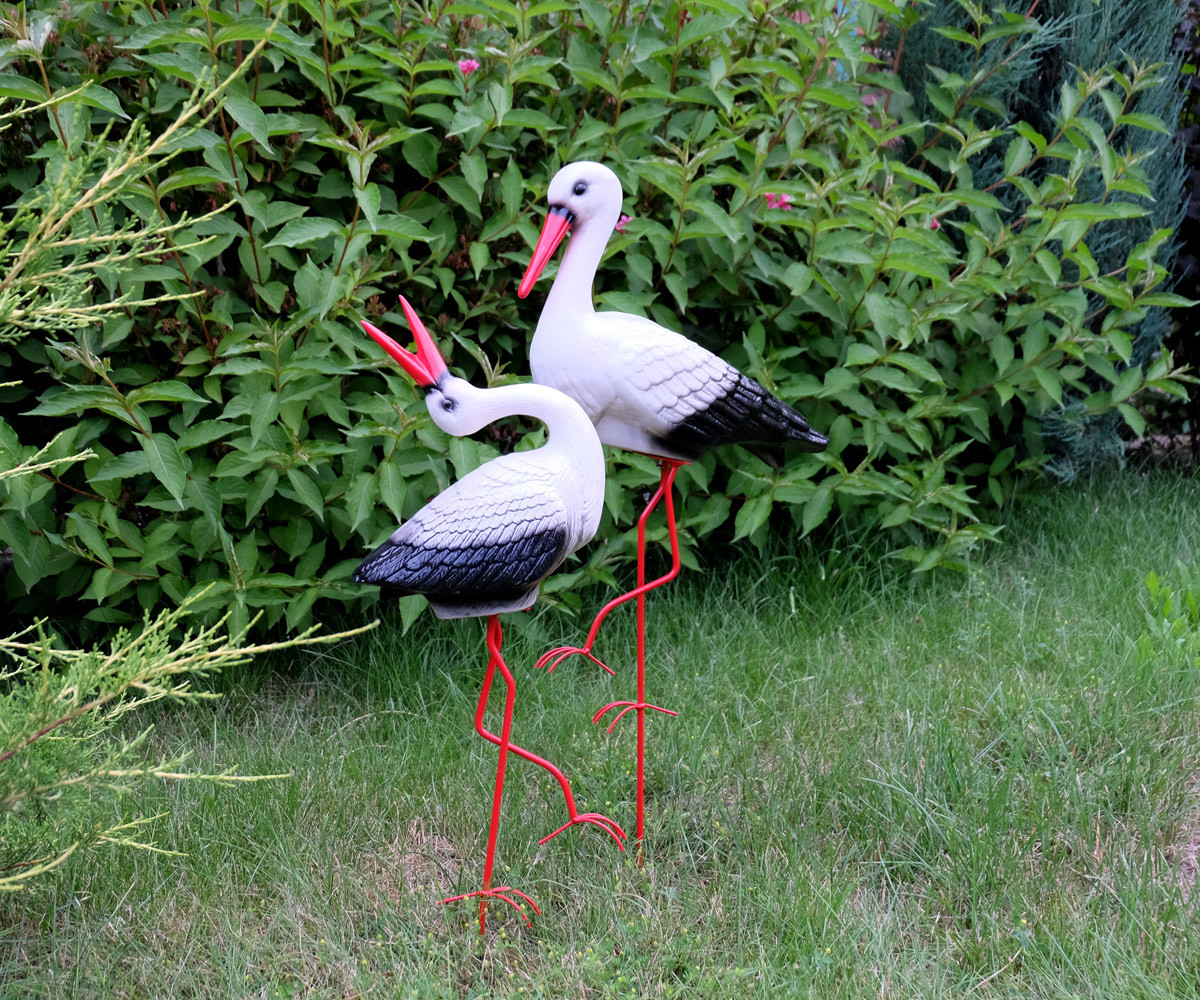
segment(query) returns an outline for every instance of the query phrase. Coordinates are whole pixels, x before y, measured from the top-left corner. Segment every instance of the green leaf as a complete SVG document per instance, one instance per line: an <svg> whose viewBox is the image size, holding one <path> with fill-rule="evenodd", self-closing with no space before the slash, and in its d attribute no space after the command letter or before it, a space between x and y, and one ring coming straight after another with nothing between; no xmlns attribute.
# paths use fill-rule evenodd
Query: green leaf
<svg viewBox="0 0 1200 1000"><path fill-rule="evenodd" d="M287 470L286 474L289 482L295 491L298 499L314 513L323 524L324 518L324 501L317 485L305 473L300 470L294 468Z"/></svg>
<svg viewBox="0 0 1200 1000"><path fill-rule="evenodd" d="M1139 218L1147 214L1147 209L1127 202L1111 202L1106 204L1076 203L1067 206L1061 211L1060 219L1064 221L1077 220L1087 223L1096 223L1110 220Z"/></svg>
<svg viewBox="0 0 1200 1000"><path fill-rule="evenodd" d="M805 506L802 518L802 529L805 536L824 521L832 507L833 501L833 492L830 486L822 484L815 491Z"/></svg>
<svg viewBox="0 0 1200 1000"><path fill-rule="evenodd" d="M507 218L513 218L518 214L522 206L523 190L523 178L515 159L510 158L501 178L501 192Z"/></svg>
<svg viewBox="0 0 1200 1000"><path fill-rule="evenodd" d="M81 413L88 408L106 405L120 405L118 396L114 390L106 386L72 387L43 400L33 409L28 411L27 415L51 416L63 416Z"/></svg>
<svg viewBox="0 0 1200 1000"><path fill-rule="evenodd" d="M849 345L845 362L846 365L863 365L872 363L880 357L879 351L869 344L858 342Z"/></svg>
<svg viewBox="0 0 1200 1000"><path fill-rule="evenodd" d="M817 240L817 257L848 264L874 264L874 257L866 245L869 234L853 229L841 229L824 235Z"/></svg>
<svg viewBox="0 0 1200 1000"><path fill-rule="evenodd" d="M1032 160L1034 152L1031 142L1023 136L1011 141L1006 154L1004 168L1005 175L1010 177L1020 173Z"/></svg>
<svg viewBox="0 0 1200 1000"><path fill-rule="evenodd" d="M886 269L897 269L910 274L916 274L929 279L939 284L947 284L949 280L949 273L947 267L940 262L927 257L908 253L893 253L888 254L884 265Z"/></svg>
<svg viewBox="0 0 1200 1000"><path fill-rule="evenodd" d="M473 241L468 249L468 253L476 279L479 278L484 269L491 263L491 253L487 244Z"/></svg>
<svg viewBox="0 0 1200 1000"><path fill-rule="evenodd" d="M437 172L437 158L440 145L436 139L427 133L422 133L411 137L403 142L401 148L405 162L415 168L421 176L427 179L432 179Z"/></svg>
<svg viewBox="0 0 1200 1000"><path fill-rule="evenodd" d="M1116 121L1117 126L1123 126L1127 125L1149 130L1165 135L1171 135L1170 131L1163 120L1156 115L1144 113L1128 113L1119 117Z"/></svg>
<svg viewBox="0 0 1200 1000"><path fill-rule="evenodd" d="M680 312L686 312L688 304L689 285L686 278L679 273L671 272L664 276L664 283L674 298Z"/></svg>
<svg viewBox="0 0 1200 1000"><path fill-rule="evenodd" d="M484 187L487 177L487 165L484 155L479 152L468 154L464 152L460 160L460 167L463 177L476 196L477 202L482 199Z"/></svg>
<svg viewBox="0 0 1200 1000"><path fill-rule="evenodd" d="M128 394L127 399L131 405L141 405L148 402L160 401L207 403L210 401L195 392L182 382L172 380L163 382L157 382L134 389Z"/></svg>
<svg viewBox="0 0 1200 1000"><path fill-rule="evenodd" d="M355 186L354 191L355 199L372 231L377 231L378 214L380 209L381 193L378 185L373 182L369 182L363 187Z"/></svg>
<svg viewBox="0 0 1200 1000"><path fill-rule="evenodd" d="M1142 388L1143 374L1139 366L1131 366L1121 371L1112 392L1112 399L1114 403L1120 402L1128 398Z"/></svg>
<svg viewBox="0 0 1200 1000"><path fill-rule="evenodd" d="M1131 405L1127 403L1119 403L1117 408L1128 425L1134 433L1140 438L1145 434L1146 423L1144 417Z"/></svg>
<svg viewBox="0 0 1200 1000"><path fill-rule="evenodd" d="M350 520L350 531L354 532L372 513L378 490L378 484L375 476L370 473L363 472L355 476L346 492L346 507Z"/></svg>
<svg viewBox="0 0 1200 1000"><path fill-rule="evenodd" d="M230 93L225 98L224 107L239 125L244 128L266 152L270 153L269 132L266 115L258 105L248 97L238 93Z"/></svg>
<svg viewBox="0 0 1200 1000"><path fill-rule="evenodd" d="M280 232L266 247L273 247L277 246L292 247L304 246L335 235L345 235L346 231L344 227L328 219L320 218L299 218L287 223Z"/></svg>
<svg viewBox="0 0 1200 1000"><path fill-rule="evenodd" d="M255 446L265 436L268 426L278 418L280 410L280 396L278 392L270 391L255 394L250 402L251 447Z"/></svg>
<svg viewBox="0 0 1200 1000"><path fill-rule="evenodd" d="M156 433L146 437L142 437L141 442L147 461L149 470L168 491L182 508L187 475L187 466L175 440L167 434Z"/></svg>
<svg viewBox="0 0 1200 1000"><path fill-rule="evenodd" d="M1056 376L1040 365L1035 365L1030 369L1039 385L1051 398L1057 405L1062 406L1062 386Z"/></svg>
<svg viewBox="0 0 1200 1000"><path fill-rule="evenodd" d="M116 479L123 480L149 471L149 463L145 451L136 451L117 455L103 463L98 470L91 473L88 478L90 482L99 482Z"/></svg>
<svg viewBox="0 0 1200 1000"><path fill-rule="evenodd" d="M427 228L408 216L397 214L385 214L378 217L376 221L376 231L380 234L403 239L429 241L433 238L433 234Z"/></svg>
<svg viewBox="0 0 1200 1000"><path fill-rule="evenodd" d="M451 175L439 180L438 184L446 194L467 210L469 214L476 218L481 218L480 207L480 197L473 188L464 178Z"/></svg>
<svg viewBox="0 0 1200 1000"><path fill-rule="evenodd" d="M735 520L735 530L734 541L749 536L768 520L772 507L772 496L768 493L748 498L739 510Z"/></svg>
<svg viewBox="0 0 1200 1000"><path fill-rule="evenodd" d="M386 460L378 467L377 472L379 479L379 493L381 498L398 522L403 515L403 506L406 492L403 475L396 464Z"/></svg>
<svg viewBox="0 0 1200 1000"><path fill-rule="evenodd" d="M246 498L245 523L248 527L269 499L275 494L279 476L278 470L271 468L266 468L253 480Z"/></svg>
<svg viewBox="0 0 1200 1000"><path fill-rule="evenodd" d="M521 108L514 108L505 115L505 126L517 126L542 132L563 130L564 126L543 113L532 109Z"/></svg>
<svg viewBox="0 0 1200 1000"><path fill-rule="evenodd" d="M44 88L28 78L7 73L0 73L0 97L41 103L47 100L47 93Z"/></svg>
<svg viewBox="0 0 1200 1000"><path fill-rule="evenodd" d="M67 99L68 102L82 103L105 110L122 119L128 120L130 116L124 111L116 94L106 88L96 84L89 84L82 92Z"/></svg>
<svg viewBox="0 0 1200 1000"><path fill-rule="evenodd" d="M1015 358L1015 348L1011 339L1006 334L996 333L989 343L989 349L999 375L1005 374Z"/></svg>

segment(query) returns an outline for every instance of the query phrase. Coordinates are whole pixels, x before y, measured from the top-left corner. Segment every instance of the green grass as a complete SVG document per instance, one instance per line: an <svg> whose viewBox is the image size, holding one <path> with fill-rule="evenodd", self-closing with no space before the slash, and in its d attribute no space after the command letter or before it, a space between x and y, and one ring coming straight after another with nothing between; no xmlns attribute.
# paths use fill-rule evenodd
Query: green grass
<svg viewBox="0 0 1200 1000"><path fill-rule="evenodd" d="M28 893L0 901L0 995L59 997L785 997L1194 998L1200 979L1195 862L1200 843L1198 624L1160 625L1143 580L1153 570L1178 592L1200 593L1200 480L1125 476L1031 500L969 576L912 577L863 548L802 545L795 553L685 574L650 603L649 697L683 714L649 718L649 819L644 868L590 827L535 845L565 818L560 796L531 765L511 759L500 844L501 873L543 906L530 931L495 904L486 940L477 936L473 905L437 906L439 897L479 886L495 751L472 733L471 718L484 663L481 622L422 622L404 639L385 629L349 646L255 667L233 679L222 702L154 712L156 746L166 755L189 749L196 769L293 775L235 789L165 783L125 806L125 816L170 812L154 826L159 846L189 852L183 859L121 849L90 855ZM563 765L582 800L632 828L632 720L607 738L588 718L604 701L632 695L632 612L614 614L597 647L621 675L613 680L578 659L547 678L530 667L548 645L578 638L583 626L555 613L511 617L505 649L518 680L514 739Z"/></svg>

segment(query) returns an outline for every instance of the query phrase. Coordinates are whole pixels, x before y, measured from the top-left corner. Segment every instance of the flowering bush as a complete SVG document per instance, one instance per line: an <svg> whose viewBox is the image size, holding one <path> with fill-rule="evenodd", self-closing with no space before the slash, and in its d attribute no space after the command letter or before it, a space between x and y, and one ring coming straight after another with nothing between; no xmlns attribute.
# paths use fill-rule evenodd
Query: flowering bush
<svg viewBox="0 0 1200 1000"><path fill-rule="evenodd" d="M891 106L896 83L866 27L871 9L894 16L899 36L917 15L881 0L845 9L833 0L562 5L497 1L485 5L293 4L273 28L264 6L57 4L10 23L0 97L41 104L5 133L8 199L54 206L69 165L138 118L153 132L212 72L222 79L249 60L216 116L78 226L103 236L141 219L207 216L161 238L158 255L97 269L87 297L178 295L152 308L118 310L91 327L26 336L0 358L20 384L4 390L0 464L60 431L63 455L90 446L96 457L35 487L0 495L0 544L16 551L3 583L10 606L25 611L69 598L94 621L121 621L210 587L201 606L233 608L235 630L259 607L269 622L306 623L316 599L374 599L348 580L356 560L455 476L538 431L513 422L473 440L449 440L429 422L421 399L356 330L361 315L399 327L395 293L403 290L466 375L479 381L521 377L541 296L519 303L514 289L538 230L548 179L568 159L605 159L625 181L626 211L596 285L600 306L642 313L705 342L801 409L832 439L824 455L789 455L778 469L737 448L707 456L679 474L684 561L695 566L697 541L717 533L763 545L774 515L807 534L836 516L894 533L896 554L922 569L955 563L997 528L979 517L1012 497L1018 472L1042 461L1037 415L1059 405L1065 386L1084 393L1088 413L1115 407L1136 427L1132 398L1147 385L1176 391L1168 357L1130 366L1128 327L1151 305L1176 301L1157 291L1159 232L1113 273L1099 273L1087 248L1093 225L1140 216L1145 193L1137 158L1108 145L1111 123L1163 128L1137 111L1139 93L1159 84L1151 68L1090 68L1059 95L1058 131L981 128L969 113L980 80L948 77L929 87L937 121L898 121ZM584 560L545 589L578 606L578 582L612 580L613 564L632 549L628 526L653 464L637 455L612 455L607 519ZM982 16L953 41L977 52L1020 48L1029 22L1015 15ZM972 159L997 144L1007 150L1004 176L986 189L975 186ZM1082 177L1100 177L1102 196L1080 201ZM1004 210L997 187L1017 193L1018 209ZM421 599L405 599L406 622Z"/></svg>

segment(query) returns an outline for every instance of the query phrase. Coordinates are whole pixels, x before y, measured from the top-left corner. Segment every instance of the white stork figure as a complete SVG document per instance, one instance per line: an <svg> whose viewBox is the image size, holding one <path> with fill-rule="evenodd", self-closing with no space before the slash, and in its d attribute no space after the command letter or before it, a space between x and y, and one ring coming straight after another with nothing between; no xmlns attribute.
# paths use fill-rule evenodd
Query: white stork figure
<svg viewBox="0 0 1200 1000"><path fill-rule="evenodd" d="M369 322L361 325L426 392L426 404L433 421L450 435L472 434L498 418L519 413L543 421L548 429L548 443L532 451L503 455L476 469L425 505L361 563L353 575L353 582L378 585L387 594L424 594L440 618L487 616L489 660L475 717L476 732L500 748L482 889L443 901L480 896L480 933L484 934L487 898L495 897L521 910L513 894L538 907L519 889L491 886L508 750L550 771L560 783L570 818L564 825L538 842L543 843L574 824L592 823L611 835L621 848L626 834L619 825L599 813L579 813L567 778L552 763L510 742L516 682L501 655L502 633L498 614L526 609L535 601L540 583L572 553L592 539L601 518L605 472L602 449L593 426L579 406L561 392L541 385L524 384L482 389L449 374L446 363L407 300L400 299L418 348L414 356ZM497 668L508 685L500 736L484 728L483 717Z"/></svg>
<svg viewBox="0 0 1200 1000"><path fill-rule="evenodd" d="M724 444L794 444L808 452L823 451L829 440L811 427L800 413L716 355L683 336L642 317L619 312L595 312L592 299L593 280L605 248L620 216L623 192L615 172L595 161L578 161L562 167L551 181L548 192L549 212L517 295L527 296L568 229L572 235L541 314L529 354L534 381L562 390L578 401L594 424L602 443L660 458L661 480L638 523L638 587L606 605L595 618L583 647L560 647L546 653L536 664L554 669L565 657L579 653L604 666L591 652L601 622L614 607L634 597L638 599L637 700L613 702L596 713L596 722L610 709L620 709L609 728L631 709L637 711L637 840L642 841L644 801L644 714L647 709L674 714L644 701L644 594L677 576L680 565L671 489L677 469L706 450ZM645 583L645 523L656 503L665 496L673 569L657 580Z"/></svg>

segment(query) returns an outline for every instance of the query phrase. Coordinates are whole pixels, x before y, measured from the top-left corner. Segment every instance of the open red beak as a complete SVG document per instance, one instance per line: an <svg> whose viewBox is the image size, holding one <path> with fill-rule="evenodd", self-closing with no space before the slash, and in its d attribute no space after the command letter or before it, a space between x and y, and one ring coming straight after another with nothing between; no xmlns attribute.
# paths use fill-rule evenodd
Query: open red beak
<svg viewBox="0 0 1200 1000"><path fill-rule="evenodd" d="M552 205L548 213L530 262L518 288L518 298L526 298L541 274L546 264L569 229L574 217L566 208Z"/></svg>
<svg viewBox="0 0 1200 1000"><path fill-rule="evenodd" d="M421 321L405 298L400 295L400 301L416 344L416 353L409 352L388 335L367 321L362 321L363 328L413 379L420 388L433 388L448 371L447 365Z"/></svg>

